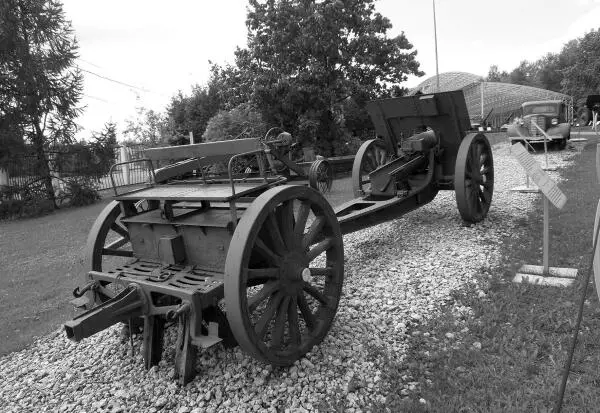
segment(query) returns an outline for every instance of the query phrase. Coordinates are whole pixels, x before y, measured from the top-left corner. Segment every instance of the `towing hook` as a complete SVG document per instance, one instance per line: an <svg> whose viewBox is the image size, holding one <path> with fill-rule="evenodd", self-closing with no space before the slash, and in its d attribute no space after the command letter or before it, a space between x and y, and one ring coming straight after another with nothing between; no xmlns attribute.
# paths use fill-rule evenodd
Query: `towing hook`
<svg viewBox="0 0 600 413"><path fill-rule="evenodd" d="M74 289L72 293L75 298L79 298L83 296L85 293L91 289L93 289L97 286L95 281L89 283L81 289L78 286Z"/></svg>
<svg viewBox="0 0 600 413"><path fill-rule="evenodd" d="M166 314L166 318L170 320L174 320L175 319L179 316L190 311L190 305L189 303L185 303L178 306L177 309L173 310L169 310Z"/></svg>

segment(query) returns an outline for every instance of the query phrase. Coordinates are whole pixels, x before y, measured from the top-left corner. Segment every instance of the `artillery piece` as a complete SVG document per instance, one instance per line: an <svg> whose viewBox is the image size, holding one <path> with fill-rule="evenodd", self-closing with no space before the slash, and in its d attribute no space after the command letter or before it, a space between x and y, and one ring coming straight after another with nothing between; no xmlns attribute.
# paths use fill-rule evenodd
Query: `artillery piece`
<svg viewBox="0 0 600 413"><path fill-rule="evenodd" d="M432 200L440 189L456 189L458 210L465 221L476 222L484 218L490 206L493 188L493 161L489 143L483 134L466 134L469 120L462 91L375 101L367 104L379 138L364 142L357 155L352 170L356 198L334 209L317 190L299 185L289 185L286 177L267 173L264 144L258 138L191 145L181 148L158 148L147 152L148 162L157 158L196 157L200 159L228 159L228 177L225 181L199 179L168 183L155 177L153 184L141 189L117 195L98 217L88 237L87 253L91 271L85 275L86 286L76 290L74 304L88 310L65 324L66 335L71 339L79 341L116 323L143 317L143 355L147 369L159 362L162 353L165 324L169 319L179 324L176 352L176 375L182 384L194 378L196 347L206 348L221 342L239 345L258 360L280 366L290 365L323 340L333 321L341 295L344 272L343 234L395 218ZM256 155L261 177L237 179L232 173L232 164L237 157Z"/></svg>

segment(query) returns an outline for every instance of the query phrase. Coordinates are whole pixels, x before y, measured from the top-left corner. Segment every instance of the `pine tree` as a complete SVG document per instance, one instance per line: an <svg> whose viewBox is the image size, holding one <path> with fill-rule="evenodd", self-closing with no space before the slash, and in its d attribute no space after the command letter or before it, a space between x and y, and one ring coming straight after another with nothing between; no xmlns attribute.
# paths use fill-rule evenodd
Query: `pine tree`
<svg viewBox="0 0 600 413"><path fill-rule="evenodd" d="M54 202L54 193L47 156L47 151L51 145L69 143L73 141L77 127L75 120L81 109L77 107L82 93L82 75L75 65L78 47L69 21L67 21L60 2L56 0L1 0L0 5L0 115L5 130L21 130L25 138L33 147L38 159L37 172L44 181L47 198Z"/></svg>

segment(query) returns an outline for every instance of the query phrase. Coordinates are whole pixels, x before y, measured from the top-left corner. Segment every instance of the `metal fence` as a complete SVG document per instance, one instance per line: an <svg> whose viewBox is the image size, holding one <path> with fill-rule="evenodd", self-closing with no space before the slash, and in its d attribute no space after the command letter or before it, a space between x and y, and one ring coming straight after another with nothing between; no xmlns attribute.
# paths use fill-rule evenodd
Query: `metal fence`
<svg viewBox="0 0 600 413"><path fill-rule="evenodd" d="M98 190L112 189L113 183L108 174L96 174L77 152L61 151L47 151L44 155L48 162L49 169L53 179L53 185L56 190L64 189L65 181L75 177L86 177L94 181ZM25 153L6 161L0 171L0 187L8 188L7 193L18 193L33 185L42 178L39 174L38 159L37 155L30 153ZM136 162L128 165L119 166L114 169L113 178L116 187L139 184L147 181L149 174L147 165L143 162ZM145 148L142 144L124 147L119 146L114 148L116 163L138 160L143 158Z"/></svg>
<svg viewBox="0 0 600 413"><path fill-rule="evenodd" d="M99 184L99 189L109 189L113 187L113 183L117 187L142 184L149 181L150 173L147 163L141 162L133 162L129 164L121 165L117 165L112 172L112 181L110 174L102 177ZM133 145L135 146L120 147L116 148L116 164L127 162L140 160L144 158L144 151L146 147L142 145Z"/></svg>

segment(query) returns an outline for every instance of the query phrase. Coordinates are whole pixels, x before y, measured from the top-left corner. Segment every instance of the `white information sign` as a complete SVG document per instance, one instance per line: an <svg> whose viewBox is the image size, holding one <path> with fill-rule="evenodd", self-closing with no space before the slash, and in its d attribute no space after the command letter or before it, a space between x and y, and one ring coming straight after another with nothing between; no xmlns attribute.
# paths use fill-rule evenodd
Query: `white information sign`
<svg viewBox="0 0 600 413"><path fill-rule="evenodd" d="M593 267L596 289L598 295L600 300L600 245L598 245L593 253L594 254ZM600 201L599 201L596 212L593 234L593 238L592 242L595 243L595 237L598 231L598 227L600 219Z"/></svg>
<svg viewBox="0 0 600 413"><path fill-rule="evenodd" d="M521 143L517 143L511 146L511 152L527 173L542 192L553 205L559 209L563 208L567 200L567 199L563 192L559 189L557 185L541 167Z"/></svg>

